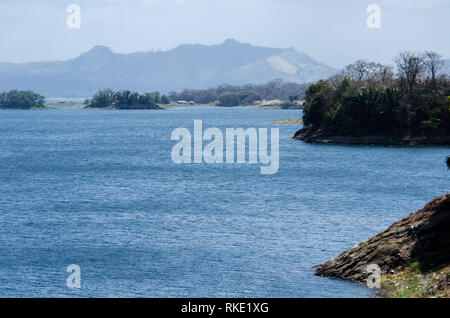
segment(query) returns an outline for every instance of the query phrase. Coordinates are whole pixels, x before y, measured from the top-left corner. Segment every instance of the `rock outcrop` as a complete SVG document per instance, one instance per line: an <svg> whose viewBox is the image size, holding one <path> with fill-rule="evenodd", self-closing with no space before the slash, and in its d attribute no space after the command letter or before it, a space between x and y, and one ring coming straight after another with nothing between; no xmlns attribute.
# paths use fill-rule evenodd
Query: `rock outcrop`
<svg viewBox="0 0 450 318"><path fill-rule="evenodd" d="M294 136L294 139L301 140L309 143L330 144L362 145L389 145L408 146L431 145L450 145L450 136L418 137L404 136L406 137L377 136L379 135L357 136L339 136L331 135L323 129L316 129L313 127L306 127L297 131Z"/></svg>
<svg viewBox="0 0 450 318"><path fill-rule="evenodd" d="M365 281L367 277L367 265L376 264L381 268L382 274L395 272L414 262L418 262L424 268L431 268L448 264L450 260L450 193L433 200L422 209L395 223L383 232L353 247L335 258L330 260L324 264L316 266L316 275L350 280Z"/></svg>

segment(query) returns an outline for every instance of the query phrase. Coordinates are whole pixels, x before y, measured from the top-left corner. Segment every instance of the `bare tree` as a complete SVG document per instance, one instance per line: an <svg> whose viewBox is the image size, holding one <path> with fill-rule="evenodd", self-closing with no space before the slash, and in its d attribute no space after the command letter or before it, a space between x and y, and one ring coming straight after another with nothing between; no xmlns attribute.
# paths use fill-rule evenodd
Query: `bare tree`
<svg viewBox="0 0 450 318"><path fill-rule="evenodd" d="M393 59L397 66L397 71L399 76L402 81L406 81L409 93L412 93L417 80L420 78L424 71L425 67L425 60L422 54L414 53L410 51L405 51L398 54L400 55Z"/></svg>
<svg viewBox="0 0 450 318"><path fill-rule="evenodd" d="M380 64L372 62L368 62L366 66L367 70L364 79L370 82L376 81L379 74L380 66Z"/></svg>
<svg viewBox="0 0 450 318"><path fill-rule="evenodd" d="M384 85L388 85L391 84L394 77L394 74L393 67L390 65L377 64L377 68L378 68L377 72L378 78Z"/></svg>
<svg viewBox="0 0 450 318"><path fill-rule="evenodd" d="M438 74L444 63L444 62L441 55L435 52L431 51L426 51L425 53L424 62L426 67L428 71L431 76L432 85L434 88L436 83L435 81Z"/></svg>
<svg viewBox="0 0 450 318"><path fill-rule="evenodd" d="M383 84L387 84L391 82L393 78L393 70L391 66L385 65L378 63L371 62L364 60L359 60L354 63L347 66L344 70L344 74L350 77L351 79L359 81L366 81L372 85L376 85L380 82Z"/></svg>
<svg viewBox="0 0 450 318"><path fill-rule="evenodd" d="M347 66L346 67L344 71L347 75L349 75L352 79L360 81L364 80L366 78L369 71L369 64L371 63L365 60L359 60L354 63Z"/></svg>

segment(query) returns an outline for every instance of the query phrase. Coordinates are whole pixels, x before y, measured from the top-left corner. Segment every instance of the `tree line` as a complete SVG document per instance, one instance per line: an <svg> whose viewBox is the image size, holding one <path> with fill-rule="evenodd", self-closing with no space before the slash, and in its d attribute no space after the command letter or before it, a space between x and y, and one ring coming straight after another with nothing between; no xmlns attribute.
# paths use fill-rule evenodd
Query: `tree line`
<svg viewBox="0 0 450 318"><path fill-rule="evenodd" d="M174 102L181 100L188 101L192 101L198 104L204 104L215 103L221 106L236 106L241 105L245 106L254 104L256 101L280 99L289 102L303 99L305 91L309 84L302 84L285 82L279 78L266 84L257 85L251 84L239 86L235 85L223 85L213 88L196 90L192 89L187 89L180 92L169 92L169 99Z"/></svg>
<svg viewBox="0 0 450 318"><path fill-rule="evenodd" d="M156 109L160 108L158 104L169 104L170 101L166 95L162 95L158 92L153 92L141 94L137 92L133 92L128 90L118 91L114 91L110 89L103 89L105 90L100 90L90 99L85 100L85 106L92 108L105 108L128 109Z"/></svg>
<svg viewBox="0 0 450 318"><path fill-rule="evenodd" d="M0 93L0 109L24 109L37 108L41 108L45 107L45 97L31 91L10 90L12 91Z"/></svg>
<svg viewBox="0 0 450 318"><path fill-rule="evenodd" d="M442 56L434 52L417 52L405 51L398 54L394 59L395 66L387 65L361 60L347 66L343 71L327 80L323 80L310 86L306 91L303 123L315 130L321 130L331 135L370 135L409 136L450 135L450 81L448 75L442 73L443 61Z"/></svg>

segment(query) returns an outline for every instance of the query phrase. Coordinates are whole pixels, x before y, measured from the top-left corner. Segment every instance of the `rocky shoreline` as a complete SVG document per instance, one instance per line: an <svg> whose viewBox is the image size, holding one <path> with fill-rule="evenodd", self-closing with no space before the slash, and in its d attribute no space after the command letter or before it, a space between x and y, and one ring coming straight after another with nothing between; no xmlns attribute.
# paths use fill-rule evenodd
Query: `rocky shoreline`
<svg viewBox="0 0 450 318"><path fill-rule="evenodd" d="M395 223L381 233L351 248L340 255L320 265L315 266L316 270L315 275L362 282L366 282L368 277L367 266L374 264L379 266L382 274L394 275L406 270L413 264L423 272L431 271L448 267L450 260L450 193L433 200L422 209Z"/></svg>
<svg viewBox="0 0 450 318"><path fill-rule="evenodd" d="M372 135L370 136L330 136L327 132L322 129L314 129L311 127L307 127L299 130L295 133L294 138L295 139L310 143L327 144L363 145L382 145L405 146L446 146L450 145L450 136L428 137L401 137L379 136Z"/></svg>

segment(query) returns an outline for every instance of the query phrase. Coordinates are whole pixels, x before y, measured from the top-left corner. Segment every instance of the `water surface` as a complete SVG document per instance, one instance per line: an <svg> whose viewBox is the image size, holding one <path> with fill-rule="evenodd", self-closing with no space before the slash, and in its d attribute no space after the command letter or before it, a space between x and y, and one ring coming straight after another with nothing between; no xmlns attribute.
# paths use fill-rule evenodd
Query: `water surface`
<svg viewBox="0 0 450 318"><path fill-rule="evenodd" d="M271 121L301 117L298 110L260 110L244 108L220 108L184 107L167 110L129 111L65 109L24 111L0 110L0 297L7 297L268 297L366 297L372 295L369 290L356 284L314 276L312 266L323 262L384 229L395 221L422 207L430 200L449 191L449 180L444 161L450 150L443 147L412 148L314 145L289 139L301 125L274 125ZM176 165L171 160L171 131L178 127L193 128L193 119L202 119L205 127L276 127L280 128L280 171L274 175L260 175L260 165L236 164L206 165ZM81 290L66 288L66 266L74 263L82 268Z"/></svg>

